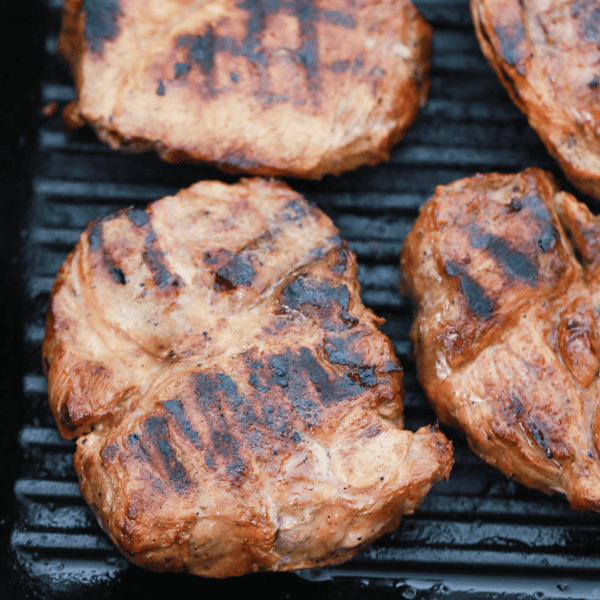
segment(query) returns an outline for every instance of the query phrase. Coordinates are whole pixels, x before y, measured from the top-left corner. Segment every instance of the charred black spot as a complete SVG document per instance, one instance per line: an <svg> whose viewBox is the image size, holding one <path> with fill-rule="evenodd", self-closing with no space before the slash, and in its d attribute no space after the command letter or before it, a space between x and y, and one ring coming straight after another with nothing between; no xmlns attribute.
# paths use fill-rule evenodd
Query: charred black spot
<svg viewBox="0 0 600 600"><path fill-rule="evenodd" d="M281 438L283 438L288 433L291 426L290 421L290 415L282 405L272 406L274 405L267 405L262 408L261 418L262 422L268 429L272 433Z"/></svg>
<svg viewBox="0 0 600 600"><path fill-rule="evenodd" d="M290 200L284 208L282 212L281 219L287 221L297 221L302 219L307 216L307 211L305 207L302 203L297 200Z"/></svg>
<svg viewBox="0 0 600 600"><path fill-rule="evenodd" d="M114 266L114 263L108 266L109 272L114 281L119 284L124 285L126 284L126 280L124 272L118 267Z"/></svg>
<svg viewBox="0 0 600 600"><path fill-rule="evenodd" d="M88 238L89 248L91 252L95 252L102 249L104 243L103 238L102 219L97 219L92 222L88 228Z"/></svg>
<svg viewBox="0 0 600 600"><path fill-rule="evenodd" d="M173 418L176 426L181 433L190 440L195 447L199 450L204 450L204 444L198 433L191 424L187 418L180 400L176 399L166 401L162 402L162 404Z"/></svg>
<svg viewBox="0 0 600 600"><path fill-rule="evenodd" d="M335 256L336 260L332 263L329 264L330 271L338 275L342 275L348 267L348 257L349 259L348 250L346 247L341 247L339 251Z"/></svg>
<svg viewBox="0 0 600 600"><path fill-rule="evenodd" d="M223 155L221 160L223 163L240 170L245 170L250 171L258 167L259 165L252 157L245 154L243 150L230 150Z"/></svg>
<svg viewBox="0 0 600 600"><path fill-rule="evenodd" d="M325 350L328 360L333 363L346 366L355 367L362 365L363 357L358 353L352 350L351 344L353 340L357 338L359 334L355 334L347 338L324 338Z"/></svg>
<svg viewBox="0 0 600 600"><path fill-rule="evenodd" d="M101 452L101 458L104 463L112 462L118 453L119 449L114 443L110 445L105 445Z"/></svg>
<svg viewBox="0 0 600 600"><path fill-rule="evenodd" d="M109 41L115 38L119 34L118 18L121 13L120 4L120 0L83 0L83 5L86 15L85 35L87 44L93 53L101 53L105 42Z"/></svg>
<svg viewBox="0 0 600 600"><path fill-rule="evenodd" d="M344 285L334 286L329 283L310 279L302 277L298 277L290 283L283 289L281 301L284 307L300 312L307 316L316 318L325 329L332 330L339 330L353 326L358 321L348 313L350 298L349 289Z"/></svg>
<svg viewBox="0 0 600 600"><path fill-rule="evenodd" d="M600 79L598 76L594 76L592 80L587 84L589 88L594 89L598 88L598 87L600 84Z"/></svg>
<svg viewBox="0 0 600 600"><path fill-rule="evenodd" d="M330 67L331 71L335 73L341 73L345 72L349 69L351 64L349 60L337 60L332 63Z"/></svg>
<svg viewBox="0 0 600 600"><path fill-rule="evenodd" d="M538 225L541 229L538 240L538 244L543 252L548 252L556 246L559 236L553 221L552 215L548 207L537 194L532 193L522 197L522 202L530 211L533 218L537 221Z"/></svg>
<svg viewBox="0 0 600 600"><path fill-rule="evenodd" d="M519 212L523 209L523 204L521 199L517 197L512 197L510 202L508 206L509 210L509 212Z"/></svg>
<svg viewBox="0 0 600 600"><path fill-rule="evenodd" d="M353 16L347 13L343 13L339 11L329 10L320 10L320 19L330 22L330 23L343 28L351 29L356 27L356 22Z"/></svg>
<svg viewBox="0 0 600 600"><path fill-rule="evenodd" d="M571 14L578 24L582 36L585 41L600 42L600 7L595 0L574 0L571 5Z"/></svg>
<svg viewBox="0 0 600 600"><path fill-rule="evenodd" d="M215 65L215 34L212 28L208 26L204 34L196 36L195 40L189 50L189 58L197 64L205 77L210 78L213 73Z"/></svg>
<svg viewBox="0 0 600 600"><path fill-rule="evenodd" d="M270 386L264 385L260 380L256 373L252 373L249 378L249 381L250 385L259 391L263 393L269 392Z"/></svg>
<svg viewBox="0 0 600 600"><path fill-rule="evenodd" d="M139 442L140 438L139 434L135 433L131 433L128 437L128 440L130 444L136 444Z"/></svg>
<svg viewBox="0 0 600 600"><path fill-rule="evenodd" d="M215 57L217 52L230 49L234 55L238 55L237 42L230 38L218 38L211 26L207 26L204 32L199 35L192 35L186 34L179 36L176 40L176 46L186 48L188 52L188 62L177 62L175 68L175 77L187 75L193 65L197 66L204 77L204 85L207 92L212 95L216 92L214 87L215 73Z"/></svg>
<svg viewBox="0 0 600 600"><path fill-rule="evenodd" d="M152 416L146 419L144 426L143 433L139 441L139 445L142 450L150 459L155 456L159 457L160 462L168 477L170 482L178 493L184 493L192 487L193 483L189 478L184 466L178 459L171 445L171 441L167 421L164 417Z"/></svg>
<svg viewBox="0 0 600 600"><path fill-rule="evenodd" d="M520 45L525 39L525 31L522 23L519 22L506 26L500 24L496 25L494 29L498 39L500 47L499 49L502 57L507 64L514 67L520 59ZM519 74L524 75L520 70Z"/></svg>
<svg viewBox="0 0 600 600"><path fill-rule="evenodd" d="M355 75L362 69L364 63L364 59L362 58L355 58L352 64L352 74Z"/></svg>
<svg viewBox="0 0 600 600"><path fill-rule="evenodd" d="M159 80L159 82L158 86L156 90L156 94L160 96L164 96L166 92L166 87L165 89L164 83L161 78L161 80Z"/></svg>
<svg viewBox="0 0 600 600"><path fill-rule="evenodd" d="M217 271L217 275L221 281L225 281L227 286L232 287L242 286L247 287L251 286L256 274L249 256L247 255L237 255L232 257L231 261Z"/></svg>
<svg viewBox="0 0 600 600"><path fill-rule="evenodd" d="M540 238L538 240L538 244L541 250L546 253L553 249L556 245L558 238L558 233L554 226L550 228L544 229L541 234Z"/></svg>
<svg viewBox="0 0 600 600"><path fill-rule="evenodd" d="M214 266L215 284L216 288L223 291L229 291L239 286L246 287L250 287L254 280L256 273L252 263L252 256L246 253L241 253L233 255L230 251L223 249L216 252L206 252L203 257L204 263L210 266Z"/></svg>
<svg viewBox="0 0 600 600"><path fill-rule="evenodd" d="M520 418L524 412L524 408L520 399L515 396L510 396L509 409L512 415L517 416L515 417Z"/></svg>
<svg viewBox="0 0 600 600"><path fill-rule="evenodd" d="M269 367L272 372L272 383L281 387L287 387L289 383L288 379L290 356L288 355L274 355L269 362Z"/></svg>
<svg viewBox="0 0 600 600"><path fill-rule="evenodd" d="M143 227L149 224L150 219L150 215L144 210L130 208L126 210L126 215L129 220L137 227Z"/></svg>
<svg viewBox="0 0 600 600"><path fill-rule="evenodd" d="M452 277L458 277L460 288L467 301L468 306L471 311L478 316L487 319L492 318L496 308L494 303L486 296L482 287L464 271L461 266L448 261L445 265L445 269L448 275Z"/></svg>
<svg viewBox="0 0 600 600"><path fill-rule="evenodd" d="M191 69L191 67L188 63L184 62L178 62L176 63L175 64L175 68L174 72L175 78L182 77L188 74Z"/></svg>
<svg viewBox="0 0 600 600"><path fill-rule="evenodd" d="M74 430L75 426L72 420L68 404L64 403L61 407L59 412L61 424L66 428L70 430Z"/></svg>
<svg viewBox="0 0 600 600"><path fill-rule="evenodd" d="M375 386L378 382L377 376L373 367L369 367L361 366L358 371L360 382L363 386L367 387L371 387Z"/></svg>
<svg viewBox="0 0 600 600"><path fill-rule="evenodd" d="M238 83L240 80L240 76L236 73L232 71L230 73L230 78L233 83Z"/></svg>

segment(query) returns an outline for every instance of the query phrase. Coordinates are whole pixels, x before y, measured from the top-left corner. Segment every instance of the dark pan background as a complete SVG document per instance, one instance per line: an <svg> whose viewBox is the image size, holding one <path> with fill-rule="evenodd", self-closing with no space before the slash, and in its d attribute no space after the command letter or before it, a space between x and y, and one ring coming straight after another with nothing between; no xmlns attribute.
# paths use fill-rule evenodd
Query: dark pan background
<svg viewBox="0 0 600 600"><path fill-rule="evenodd" d="M0 113L4 127L0 148L1 190L0 283L5 300L3 336L0 343L5 372L0 381L4 411L0 420L2 512L0 516L0 595L4 598L91 599L118 598L163 598L180 593L232 599L257 594L272 599L435 598L600 598L600 516L575 514L561 497L548 497L511 482L471 454L460 434L445 429L455 444L456 464L449 481L437 485L414 515L405 518L397 532L384 537L350 563L336 568L301 574L264 574L220 581L173 574L154 574L127 564L114 549L79 494L72 463L73 444L60 439L47 407L46 384L39 359L46 309L53 278L87 221L128 205L140 206L203 179L236 180L206 167L165 164L154 155L121 155L100 144L88 127L71 133L62 124L59 111L74 95L68 68L54 49L60 21L60 0L15 0L0 7L0 25L5 45ZM419 0L415 3L435 29L430 100L388 163L316 182L288 181L331 216L358 257L364 302L387 320L383 330L390 336L406 370L406 426L411 430L436 420L416 380L408 334L412 316L407 302L398 292L398 258L402 241L434 187L477 172L514 172L531 165L550 169L571 192L524 117L514 107L480 52L473 30L466 0ZM41 108L56 101L58 114L45 118Z"/></svg>

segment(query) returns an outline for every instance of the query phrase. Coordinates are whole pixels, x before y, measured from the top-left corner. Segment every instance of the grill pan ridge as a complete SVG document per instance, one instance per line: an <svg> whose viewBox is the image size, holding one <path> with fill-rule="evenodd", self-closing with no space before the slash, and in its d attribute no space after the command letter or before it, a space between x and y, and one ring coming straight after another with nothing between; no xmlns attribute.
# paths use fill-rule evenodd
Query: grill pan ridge
<svg viewBox="0 0 600 600"><path fill-rule="evenodd" d="M254 591L273 599L368 598L600 598L600 549L600 516L575 514L563 498L546 496L512 482L471 453L461 435L444 428L454 444L456 463L448 482L437 484L414 515L405 517L398 531L387 535L344 566L295 574L260 574L220 582L182 575L152 573L130 565L117 553L81 497L72 464L74 444L60 438L47 407L47 395L40 357L48 297L57 271L88 221L129 205L140 207L202 179L237 180L209 167L166 164L152 154L122 155L101 144L89 128L66 131L59 110L74 97L71 75L56 49L62 0L35 1L35 26L23 28L24 44L38 49L39 64L32 65L36 94L17 94L17 101L34 109L36 117L21 113L15 125L26 129L11 142L23 149L14 156L7 190L26 204L4 216L5 238L20 243L19 272L3 271L7 279L14 278L6 293L14 306L9 317L15 322L11 360L16 402L21 408L15 422L2 425L13 466L6 470L5 505L2 527L6 558L2 573L9 598L78 598L163 597L183 582L197 591L232 598L244 598ZM436 420L416 379L408 333L412 319L410 303L398 293L398 259L402 241L434 187L482 171L514 172L533 165L552 171L566 190L573 191L522 116L513 105L479 50L466 0L415 0L415 4L435 29L430 97L411 129L393 151L390 162L315 182L292 180L288 183L329 214L357 256L364 303L387 320L382 329L391 339L405 369L405 426L412 431ZM42 117L42 107L56 103L57 113Z"/></svg>

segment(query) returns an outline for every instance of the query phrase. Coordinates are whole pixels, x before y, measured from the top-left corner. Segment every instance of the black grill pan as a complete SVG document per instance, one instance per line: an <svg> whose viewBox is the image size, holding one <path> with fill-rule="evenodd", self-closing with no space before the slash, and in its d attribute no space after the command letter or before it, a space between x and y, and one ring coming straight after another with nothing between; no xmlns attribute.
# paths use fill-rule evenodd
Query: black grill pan
<svg viewBox="0 0 600 600"><path fill-rule="evenodd" d="M66 131L59 110L74 97L71 76L55 48L60 21L60 0L39 0L10 4L0 9L6 39L13 43L5 61L6 82L1 106L6 123L2 145L4 201L1 206L2 248L5 259L0 271L6 305L2 358L7 369L2 384L7 408L1 431L5 459L0 470L4 507L0 524L2 597L62 599L163 598L180 590L232 599L259 593L265 598L296 600L331 598L464 598L551 599L600 597L600 516L574 514L562 498L546 496L513 483L474 456L458 433L444 430L454 442L456 464L449 481L436 485L414 516L406 517L397 531L384 537L349 563L336 568L288 574L264 574L217 581L183 575L151 573L128 564L112 546L80 496L72 464L73 444L60 439L49 412L40 355L46 309L53 278L87 221L128 205L140 206L203 179L236 180L208 167L165 164L152 154L120 155L99 142L90 130ZM402 241L434 187L482 171L514 172L533 165L553 171L566 190L573 191L505 92L479 50L465 0L418 0L414 2L434 28L432 84L428 103L388 163L316 182L288 181L331 216L357 255L364 302L387 320L383 329L391 338L406 371L406 426L412 430L436 419L417 382L408 337L411 318L409 303L398 294L398 258Z"/></svg>

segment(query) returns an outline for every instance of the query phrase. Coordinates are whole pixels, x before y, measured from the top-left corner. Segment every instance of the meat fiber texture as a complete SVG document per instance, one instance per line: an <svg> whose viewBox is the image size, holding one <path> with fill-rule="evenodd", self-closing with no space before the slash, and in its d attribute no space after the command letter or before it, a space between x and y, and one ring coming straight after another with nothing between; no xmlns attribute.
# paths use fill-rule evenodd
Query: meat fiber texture
<svg viewBox="0 0 600 600"><path fill-rule="evenodd" d="M101 0L95 1L65 0L59 49L71 65L78 98L64 112L69 125L90 124L101 139L117 149L127 151L155 150L168 162L208 162L225 170L260 175L317 178L388 160L391 147L400 140L426 101L428 91L432 29L408 0L278 0L267 2L244 0Z"/></svg>
<svg viewBox="0 0 600 600"><path fill-rule="evenodd" d="M471 10L478 39L484 54L516 105L527 117L530 124L570 181L582 191L595 199L600 201L600 81L598 67L600 59L600 13L597 2L590 0L577 0L570 2L551 0L471 0Z"/></svg>
<svg viewBox="0 0 600 600"><path fill-rule="evenodd" d="M402 289L414 299L415 317L410 336L414 346L419 378L441 422L462 429L475 453L516 481L549 494L557 492L565 495L574 510L600 511L600 388L598 359L600 299L600 221L570 194L560 191L552 176L536 168L519 173L478 175L436 188L434 196L425 204L401 251Z"/></svg>
<svg viewBox="0 0 600 600"><path fill-rule="evenodd" d="M265 570L288 570L336 564L348 559L379 536L398 527L402 514L412 513L436 481L448 476L453 461L450 442L434 427L423 427L415 433L403 429L403 374L389 339L378 330L382 321L361 303L356 261L329 218L284 184L254 178L232 185L205 181L141 209L127 209L90 223L59 272L52 291L43 352L51 408L62 436L77 439L75 466L83 495L118 548L134 563L156 570L185 571L204 576L223 577Z"/></svg>

